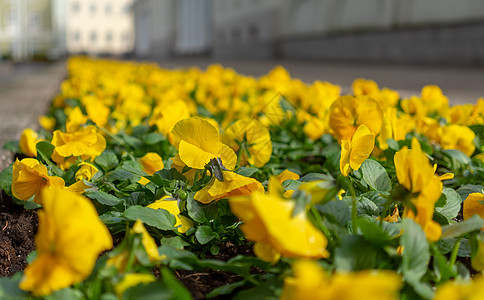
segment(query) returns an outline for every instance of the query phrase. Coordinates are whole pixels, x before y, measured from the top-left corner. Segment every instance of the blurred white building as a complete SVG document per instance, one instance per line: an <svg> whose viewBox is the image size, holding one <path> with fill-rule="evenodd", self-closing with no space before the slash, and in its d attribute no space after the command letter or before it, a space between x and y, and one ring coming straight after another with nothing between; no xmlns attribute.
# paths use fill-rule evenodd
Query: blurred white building
<svg viewBox="0 0 484 300"><path fill-rule="evenodd" d="M134 22L132 8L133 0L66 0L67 9L66 18L66 42L68 53L84 53L92 55L99 55L103 54L114 55L121 55L129 52L133 50L134 40Z"/></svg>
<svg viewBox="0 0 484 300"><path fill-rule="evenodd" d="M176 55L193 55L206 54L211 50L213 41L212 39L213 17L212 0L135 0L133 6L133 10L135 18L135 54L141 57L164 57Z"/></svg>
<svg viewBox="0 0 484 300"><path fill-rule="evenodd" d="M65 4L63 0L0 0L0 57L11 58L18 61L32 59L40 59L55 58L65 53L64 32Z"/></svg>

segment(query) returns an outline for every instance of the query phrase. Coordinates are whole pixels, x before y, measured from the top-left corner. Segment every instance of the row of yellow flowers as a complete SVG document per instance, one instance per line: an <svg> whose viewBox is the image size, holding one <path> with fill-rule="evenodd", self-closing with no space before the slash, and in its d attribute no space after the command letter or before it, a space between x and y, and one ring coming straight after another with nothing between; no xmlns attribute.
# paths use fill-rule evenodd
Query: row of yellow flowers
<svg viewBox="0 0 484 300"><path fill-rule="evenodd" d="M119 134L132 134L142 125L162 135L175 155L143 151L138 157L124 149L121 155L130 156L138 163L143 174L135 185L141 190L154 183L158 171L171 169L184 176L194 199L205 206L227 198L231 212L241 221L240 229L247 240L254 242L253 251L258 258L274 265L289 262L293 269L283 279L282 299L366 299L370 298L397 299L403 286L409 284L400 271L388 269L345 272L319 265L335 253L336 240L313 219L314 208L327 202L328 191L335 189L334 199L350 198L352 218L350 235L360 235L357 224L357 195L354 190L363 164L371 157L383 161L390 142L412 141L394 152L391 167L395 172L393 192L388 196L404 211L400 216L398 209L381 216L380 225L408 219L417 224L430 244L441 240L442 227L434 218L435 209L443 191L443 180L452 179L454 174L439 175L416 136L423 138L437 149L456 149L470 157L480 158L482 149L476 149L476 134L468 126L484 124L484 98L474 104L451 106L438 86L425 86L420 95L401 100L398 92L386 88L380 89L374 81L358 79L353 82L351 95L341 95L341 87L325 82L316 82L310 85L290 77L287 71L279 66L258 80L214 64L204 71L194 68L187 70L165 70L155 65L96 60L80 57L68 61L69 78L65 80L53 102L50 114L41 118L40 123L45 130L40 134L30 129L23 131L19 145L21 152L28 157L13 163L11 192L15 198L40 204L38 232L36 236L37 258L26 268L20 288L41 296L86 280L90 276L99 253L113 248L112 238L89 199L81 195L87 190L101 187L107 174L95 159L115 147ZM293 119L304 136L315 144L329 134L340 144L339 169L330 171L350 183L350 188L330 180L305 181L295 188L283 188L280 184L299 180L301 175L288 170L275 172L265 181L237 173L240 167L263 168L273 157L274 128L283 127L286 121ZM126 273L135 261L128 241L109 252L106 266L113 266L122 277L114 291L120 298L129 287L156 281L154 276L144 273ZM207 225L192 218L179 187L177 196L169 193L158 199L152 198L147 208L168 211L173 217L177 236L189 236L193 228ZM483 284L482 279L464 282L445 282L438 287L434 299L447 299L451 293L454 299L474 299ZM162 265L167 258L160 253L156 242L139 219L132 227L130 234L139 236L149 264ZM468 220L474 215L484 216L483 194L473 193L463 203L463 219ZM484 251L480 243L472 260L474 270L484 270ZM406 249L398 242L390 247L394 253L391 259L396 261ZM37 153L41 142L51 144L51 154L46 157ZM397 241L404 230L390 239Z"/></svg>

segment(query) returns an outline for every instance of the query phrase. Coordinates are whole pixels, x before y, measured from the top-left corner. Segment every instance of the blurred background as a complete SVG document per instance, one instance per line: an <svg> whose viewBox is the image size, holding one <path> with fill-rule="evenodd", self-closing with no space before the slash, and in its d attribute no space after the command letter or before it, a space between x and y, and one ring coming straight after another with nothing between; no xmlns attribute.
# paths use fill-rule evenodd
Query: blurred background
<svg viewBox="0 0 484 300"><path fill-rule="evenodd" d="M4 60L22 61L56 59L69 54L160 59L191 56L221 59L295 59L449 65L484 65L484 0L240 0L0 0L0 57Z"/></svg>

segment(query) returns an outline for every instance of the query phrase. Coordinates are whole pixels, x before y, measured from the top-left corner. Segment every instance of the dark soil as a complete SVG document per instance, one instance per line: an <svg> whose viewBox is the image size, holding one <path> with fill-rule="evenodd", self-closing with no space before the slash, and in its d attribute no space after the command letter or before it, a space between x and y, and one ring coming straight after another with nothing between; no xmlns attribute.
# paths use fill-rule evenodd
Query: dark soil
<svg viewBox="0 0 484 300"><path fill-rule="evenodd" d="M29 253L35 249L34 238L38 224L38 219L35 211L24 210L23 207L17 205L12 202L10 197L0 190L0 277L13 276L16 272L24 270L27 264L26 258Z"/></svg>

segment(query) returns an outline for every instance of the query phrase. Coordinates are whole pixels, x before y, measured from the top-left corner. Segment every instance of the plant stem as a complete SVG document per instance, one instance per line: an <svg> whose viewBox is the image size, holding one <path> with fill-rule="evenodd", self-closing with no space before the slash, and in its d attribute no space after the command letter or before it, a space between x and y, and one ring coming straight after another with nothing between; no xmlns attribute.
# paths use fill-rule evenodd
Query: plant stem
<svg viewBox="0 0 484 300"><path fill-rule="evenodd" d="M459 238L458 238L451 253L450 259L449 261L449 265L452 270L454 266L457 258L458 252L460 245L460 243L462 239L462 237L461 237Z"/></svg>

